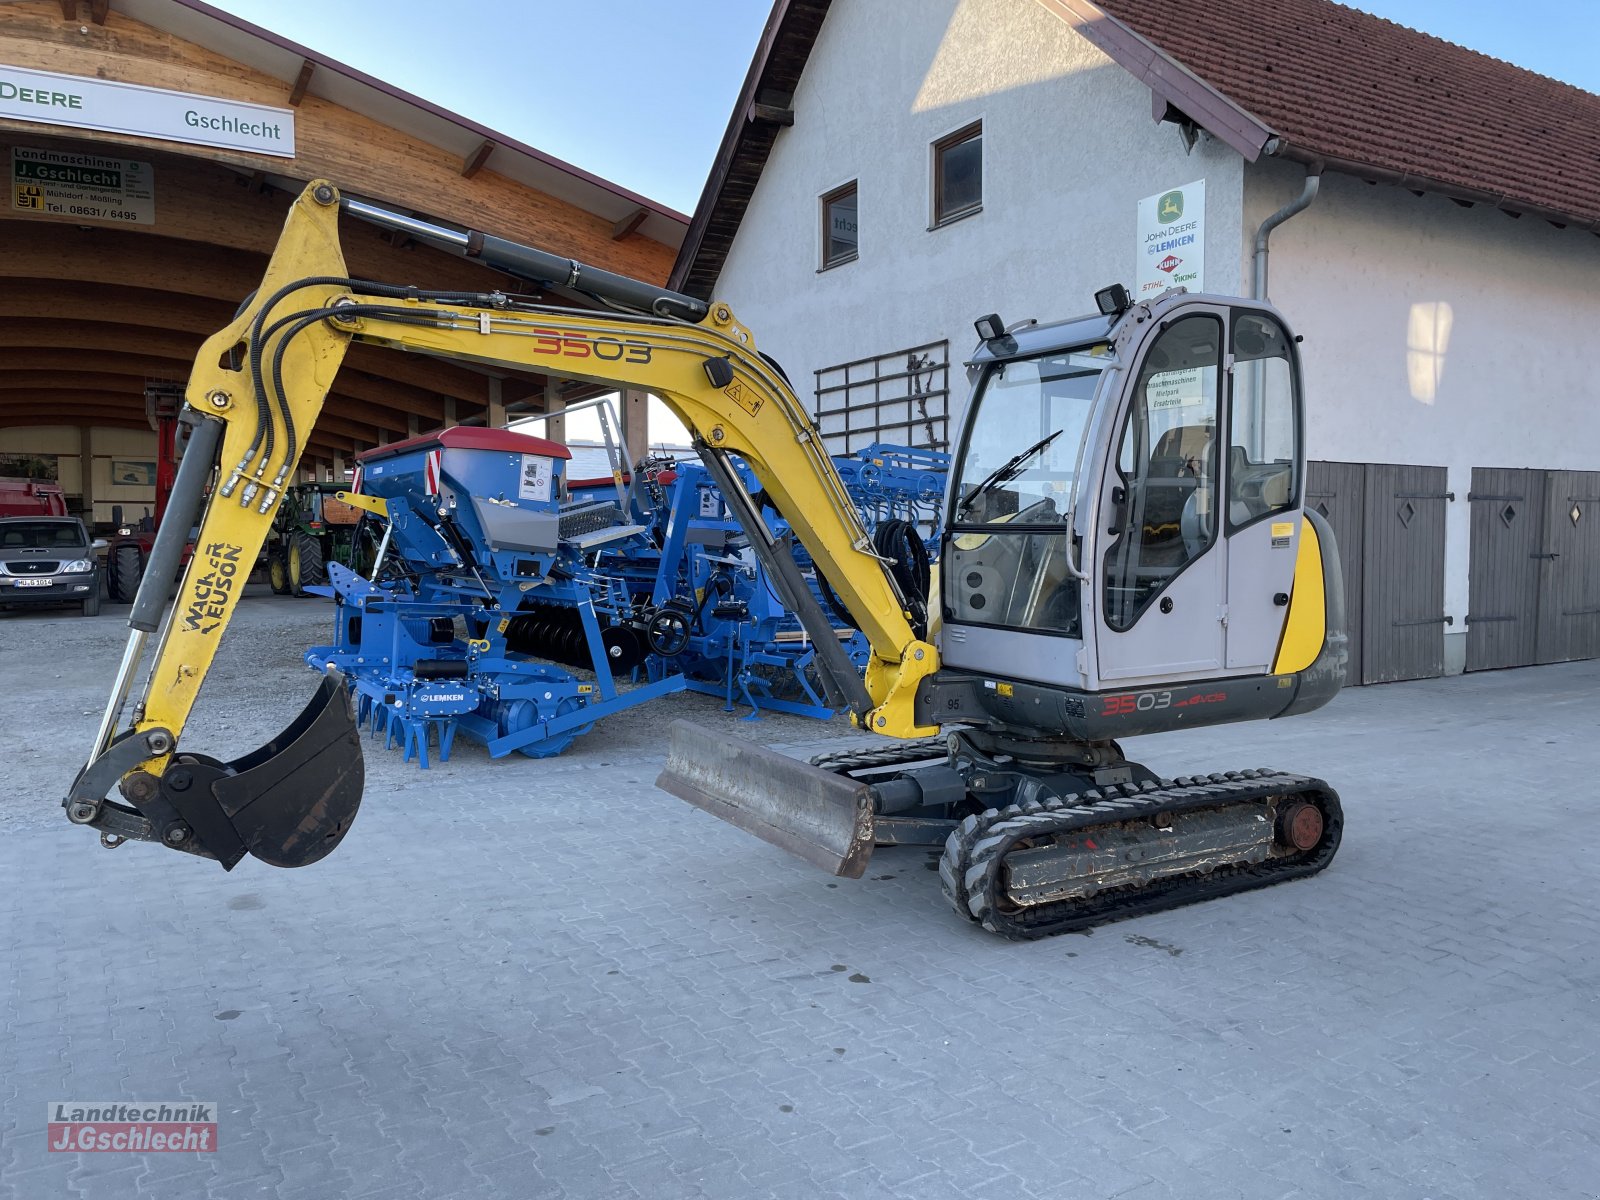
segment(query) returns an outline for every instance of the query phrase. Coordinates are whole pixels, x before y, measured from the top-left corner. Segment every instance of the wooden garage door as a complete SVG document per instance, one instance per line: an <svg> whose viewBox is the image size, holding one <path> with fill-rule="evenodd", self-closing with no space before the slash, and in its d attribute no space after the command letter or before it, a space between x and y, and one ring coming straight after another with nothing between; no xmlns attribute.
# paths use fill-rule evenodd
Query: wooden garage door
<svg viewBox="0 0 1600 1200"><path fill-rule="evenodd" d="M1530 665L1536 658L1539 561L1537 557L1544 520L1544 472L1499 468L1474 468L1470 495L1471 515L1467 669L1471 671Z"/></svg>
<svg viewBox="0 0 1600 1200"><path fill-rule="evenodd" d="M1483 670L1600 657L1600 519L1600 472L1566 472L1497 468L1473 469L1468 658L1468 670Z"/></svg>
<svg viewBox="0 0 1600 1200"><path fill-rule="evenodd" d="M1339 551L1345 583L1346 619L1349 650L1346 685L1361 684L1363 521L1365 467L1361 464L1313 461L1308 464L1306 505L1324 517L1332 528Z"/></svg>
<svg viewBox="0 0 1600 1200"><path fill-rule="evenodd" d="M1443 467L1313 461L1308 464L1307 504L1328 519L1338 542L1345 578L1351 650L1347 683L1373 683L1442 676L1444 661L1444 563L1447 473Z"/></svg>
<svg viewBox="0 0 1600 1200"><path fill-rule="evenodd" d="M1543 539L1539 552L1539 594L1536 662L1545 663L1600 657L1600 472L1551 471L1545 474Z"/></svg>

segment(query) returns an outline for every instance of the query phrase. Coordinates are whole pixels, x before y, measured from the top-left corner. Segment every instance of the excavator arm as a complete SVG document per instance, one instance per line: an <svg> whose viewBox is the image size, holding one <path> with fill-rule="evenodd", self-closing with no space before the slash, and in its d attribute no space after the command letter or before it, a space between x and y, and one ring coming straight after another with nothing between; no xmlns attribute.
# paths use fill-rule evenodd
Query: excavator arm
<svg viewBox="0 0 1600 1200"><path fill-rule="evenodd" d="M295 201L261 286L228 326L203 344L186 391L185 419L193 428L163 527L132 614L128 644L89 761L64 803L71 821L100 829L104 844L150 839L233 866L247 852L276 865L299 866L328 854L346 833L361 801L361 751L342 680L328 679L300 717L266 747L230 763L183 753L178 742L304 445L351 341L654 393L684 422L755 550L815 641L827 695L873 732L907 738L934 732L914 719L916 688L938 665L922 597L905 596L871 542L810 418L783 377L725 304L707 304L485 235L457 233L351 200L342 205L357 217L398 228L538 283L577 290L607 307L593 310L536 303L498 293L449 293L348 279L338 241L339 194L331 184L317 180ZM857 621L873 650L864 681L846 658L783 540L775 539L727 460L742 457ZM745 826L723 780L690 779L686 768L671 790ZM193 558L163 623L164 596L190 525L204 507ZM129 697L156 633L143 690L123 728ZM751 765L730 747L732 775L749 774ZM677 757L709 761L703 752L684 748ZM125 804L105 798L118 785Z"/></svg>
<svg viewBox="0 0 1600 1200"><path fill-rule="evenodd" d="M217 651L350 339L320 322L285 316L322 310L346 289L337 229L338 197L330 186L311 186L296 200L259 289L241 307L230 324L203 343L186 389L182 422L190 429L182 462L131 612L128 642L86 765L63 803L70 821L100 829L103 845L146 839L233 866L248 852L276 865L297 866L320 858L337 846L360 804L362 762L347 698L338 680L327 680L298 719L263 748L229 764L179 751L178 742ZM165 602L191 530L203 510L194 550L170 609ZM142 677L144 686L128 715L129 696ZM126 804L105 799L118 784Z"/></svg>

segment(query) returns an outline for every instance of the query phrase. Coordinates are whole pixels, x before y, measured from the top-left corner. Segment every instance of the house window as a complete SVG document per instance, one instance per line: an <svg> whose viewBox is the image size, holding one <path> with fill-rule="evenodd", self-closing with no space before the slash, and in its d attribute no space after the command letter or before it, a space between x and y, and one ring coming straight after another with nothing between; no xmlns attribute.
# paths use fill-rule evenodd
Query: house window
<svg viewBox="0 0 1600 1200"><path fill-rule="evenodd" d="M980 211L982 207L983 163L982 121L963 128L934 143L933 154L934 228Z"/></svg>
<svg viewBox="0 0 1600 1200"><path fill-rule="evenodd" d="M853 181L823 196L821 200L822 226L822 270L856 260L858 254L857 183Z"/></svg>

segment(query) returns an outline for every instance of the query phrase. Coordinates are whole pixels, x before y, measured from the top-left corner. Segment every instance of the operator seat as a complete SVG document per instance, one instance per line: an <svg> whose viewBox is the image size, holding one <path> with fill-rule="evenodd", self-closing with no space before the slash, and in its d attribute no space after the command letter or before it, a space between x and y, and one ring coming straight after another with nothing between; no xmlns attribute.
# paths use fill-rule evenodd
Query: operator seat
<svg viewBox="0 0 1600 1200"><path fill-rule="evenodd" d="M1214 480L1211 455L1214 447L1213 428L1205 425L1178 426L1163 433L1152 456L1147 477L1142 560L1147 565L1179 566L1190 560L1209 539L1209 526L1202 526L1199 491L1201 480Z"/></svg>

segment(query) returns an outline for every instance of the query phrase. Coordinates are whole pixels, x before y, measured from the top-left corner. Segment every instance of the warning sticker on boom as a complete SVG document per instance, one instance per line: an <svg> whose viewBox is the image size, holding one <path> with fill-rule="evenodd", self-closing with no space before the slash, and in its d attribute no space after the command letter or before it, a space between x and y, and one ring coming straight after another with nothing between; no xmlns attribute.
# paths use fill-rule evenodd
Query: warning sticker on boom
<svg viewBox="0 0 1600 1200"><path fill-rule="evenodd" d="M736 381L724 388L724 394L739 405L752 416L758 415L762 403L761 398L751 395L741 382Z"/></svg>

